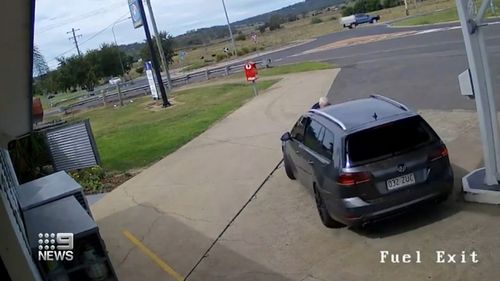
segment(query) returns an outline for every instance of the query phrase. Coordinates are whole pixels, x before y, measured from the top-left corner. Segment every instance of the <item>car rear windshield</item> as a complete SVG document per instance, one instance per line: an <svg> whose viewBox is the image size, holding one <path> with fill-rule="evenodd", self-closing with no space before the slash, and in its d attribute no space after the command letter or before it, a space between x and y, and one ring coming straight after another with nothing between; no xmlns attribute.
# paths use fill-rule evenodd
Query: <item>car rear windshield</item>
<svg viewBox="0 0 500 281"><path fill-rule="evenodd" d="M431 143L437 140L438 138L426 122L419 116L409 118L405 119L357 132L349 136L346 141L349 164L353 166L364 164L375 161L409 151Z"/></svg>

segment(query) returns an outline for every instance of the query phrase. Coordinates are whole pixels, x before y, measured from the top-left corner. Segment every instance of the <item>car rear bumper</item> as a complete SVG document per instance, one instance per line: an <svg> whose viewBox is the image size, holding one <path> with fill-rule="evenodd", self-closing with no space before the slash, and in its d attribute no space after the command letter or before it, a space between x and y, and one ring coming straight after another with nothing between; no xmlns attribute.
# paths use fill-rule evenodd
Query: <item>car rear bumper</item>
<svg viewBox="0 0 500 281"><path fill-rule="evenodd" d="M368 223L381 220L399 214L420 203L434 200L445 197L451 193L453 186L453 176L450 176L440 181L429 183L425 183L415 186L411 189L400 191L404 193L395 200L390 196L382 197L375 201L368 202L359 197L355 197L339 199L328 198L328 195L323 197L331 216L335 219L347 225L352 226L362 225Z"/></svg>

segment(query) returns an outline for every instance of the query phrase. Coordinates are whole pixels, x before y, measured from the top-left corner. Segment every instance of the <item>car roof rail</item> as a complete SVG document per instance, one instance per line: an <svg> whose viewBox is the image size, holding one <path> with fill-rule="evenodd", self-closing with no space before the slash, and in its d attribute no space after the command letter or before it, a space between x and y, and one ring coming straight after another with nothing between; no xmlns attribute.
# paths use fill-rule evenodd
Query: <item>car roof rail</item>
<svg viewBox="0 0 500 281"><path fill-rule="evenodd" d="M373 94L369 97L376 99L384 101L405 111L409 111L409 108L401 103L394 100L390 98L381 95L375 94Z"/></svg>
<svg viewBox="0 0 500 281"><path fill-rule="evenodd" d="M338 125L343 131L347 130L347 128L344 123L341 122L341 121L334 117L322 111L316 109L312 109L308 111L311 113L314 113L322 116L332 121Z"/></svg>

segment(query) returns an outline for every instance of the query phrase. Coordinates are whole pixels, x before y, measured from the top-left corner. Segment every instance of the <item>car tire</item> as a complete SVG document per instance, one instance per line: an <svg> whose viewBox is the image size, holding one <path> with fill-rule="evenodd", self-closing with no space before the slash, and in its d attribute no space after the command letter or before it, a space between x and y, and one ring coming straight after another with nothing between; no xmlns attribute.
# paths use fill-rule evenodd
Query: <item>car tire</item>
<svg viewBox="0 0 500 281"><path fill-rule="evenodd" d="M450 192L446 192L448 193L445 193L439 196L435 199L435 203L438 204L444 203L449 197L450 196Z"/></svg>
<svg viewBox="0 0 500 281"><path fill-rule="evenodd" d="M290 162L288 161L286 156L284 156L284 166L287 177L292 180L295 180L296 178L292 169L290 165Z"/></svg>
<svg viewBox="0 0 500 281"><path fill-rule="evenodd" d="M321 220L324 226L328 227L329 228L340 228L345 226L345 225L333 219L329 214L323 199L322 199L321 195L315 186L314 191L314 195L316 204L319 214Z"/></svg>

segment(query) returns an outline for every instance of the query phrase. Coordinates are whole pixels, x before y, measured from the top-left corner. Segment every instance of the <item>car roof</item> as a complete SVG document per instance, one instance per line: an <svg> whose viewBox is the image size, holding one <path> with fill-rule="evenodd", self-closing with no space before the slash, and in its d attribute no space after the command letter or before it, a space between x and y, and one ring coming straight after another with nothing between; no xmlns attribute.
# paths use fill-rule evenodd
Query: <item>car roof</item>
<svg viewBox="0 0 500 281"><path fill-rule="evenodd" d="M337 124L342 130L348 133L380 125L389 122L417 115L416 113L412 111L404 105L396 101L380 95L373 95L368 98L349 101L342 103L329 106L319 110L311 110L310 113L321 116L325 119Z"/></svg>

